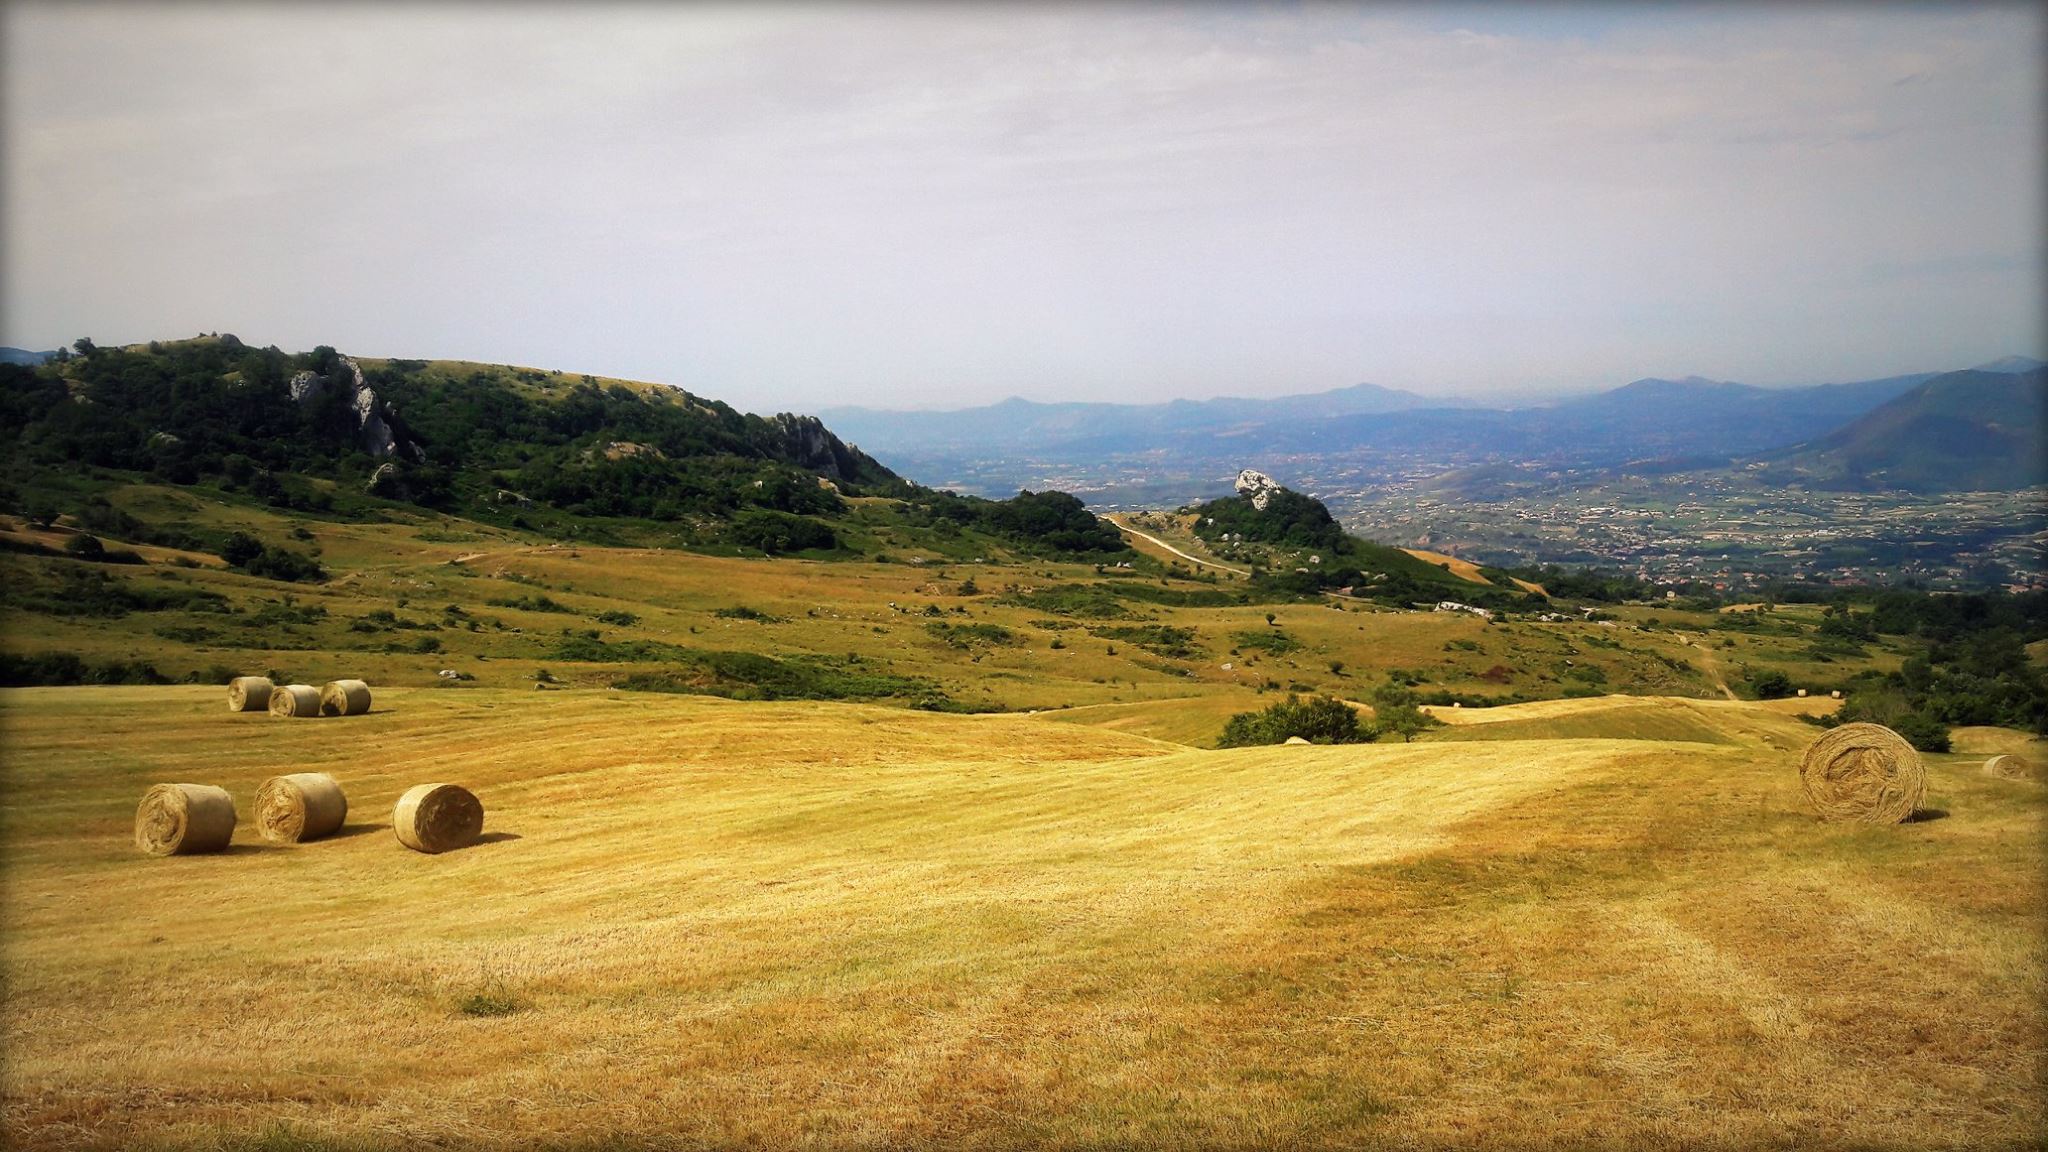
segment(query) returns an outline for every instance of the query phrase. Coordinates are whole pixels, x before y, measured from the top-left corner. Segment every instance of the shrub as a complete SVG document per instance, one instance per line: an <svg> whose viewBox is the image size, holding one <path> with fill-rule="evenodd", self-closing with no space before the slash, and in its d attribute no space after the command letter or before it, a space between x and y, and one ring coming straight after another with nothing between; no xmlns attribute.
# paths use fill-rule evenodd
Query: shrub
<svg viewBox="0 0 2048 1152"><path fill-rule="evenodd" d="M33 686L136 684L165 684L171 681L147 662L89 662L72 652L50 652L24 655L0 653L0 686L18 687Z"/></svg>
<svg viewBox="0 0 2048 1152"><path fill-rule="evenodd" d="M1340 700L1326 696L1301 697L1290 694L1286 699L1257 712L1238 713L1228 720L1218 745L1223 748L1280 744L1293 736L1323 744L1367 742L1378 734L1370 725L1362 724L1355 710Z"/></svg>
<svg viewBox="0 0 2048 1152"><path fill-rule="evenodd" d="M1793 688L1789 677L1782 671L1775 669L1768 669L1753 673L1748 678L1750 687L1758 699L1775 699L1792 695Z"/></svg>
<svg viewBox="0 0 2048 1152"><path fill-rule="evenodd" d="M1275 656L1282 655L1298 649L1301 645L1282 629L1276 627L1268 630L1250 630L1234 633L1231 638L1240 648L1253 649Z"/></svg>

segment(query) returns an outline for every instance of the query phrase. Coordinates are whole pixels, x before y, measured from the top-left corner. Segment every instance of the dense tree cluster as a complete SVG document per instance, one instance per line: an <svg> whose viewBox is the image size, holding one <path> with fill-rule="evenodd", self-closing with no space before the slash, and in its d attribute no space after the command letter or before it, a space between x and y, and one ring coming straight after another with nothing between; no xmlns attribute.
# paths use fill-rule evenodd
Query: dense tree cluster
<svg viewBox="0 0 2048 1152"><path fill-rule="evenodd" d="M1896 728L1925 750L1946 750L1948 726L1993 725L2023 728L2048 736L2048 677L2026 651L2026 645L2048 638L2048 593L1947 595L1892 591L1876 595L1869 612L1855 612L1845 604L1823 618L1823 628L1868 637L1881 633L1918 638L1926 646L1871 688L1855 691L1839 716L1842 720L1869 719Z"/></svg>
<svg viewBox="0 0 2048 1152"><path fill-rule="evenodd" d="M792 451L786 426L680 392L648 395L584 380L548 396L508 369L462 374L407 360L375 365L364 374L400 444L419 447L423 460L403 450L387 460L371 455L350 389L330 386L294 401L288 381L303 370L336 380L345 368L332 347L294 356L273 348L255 349L229 336L141 348L95 348L81 341L80 354L40 366L0 365L0 435L18 482L24 468L90 466L138 471L174 484L215 483L285 509L323 513L333 498L304 477L368 483L377 474L376 495L436 507L494 511L503 490L580 515L673 519L691 515L725 518L746 507L804 515L836 512L842 503ZM907 491L909 486L874 460L829 439L821 446L844 491Z"/></svg>
<svg viewBox="0 0 2048 1152"><path fill-rule="evenodd" d="M1000 502L928 489L911 498L908 509L915 523L975 529L1001 538L1027 552L1074 556L1105 556L1130 552L1119 530L1090 513L1082 501L1068 493L1020 491L1018 495Z"/></svg>
<svg viewBox="0 0 2048 1152"><path fill-rule="evenodd" d="M1306 549L1339 550L1347 539L1343 530L1321 501L1282 487L1269 495L1265 509L1258 509L1249 497L1237 496L1208 502L1191 509L1198 517L1194 531L1205 540L1219 540L1227 535L1251 541Z"/></svg>

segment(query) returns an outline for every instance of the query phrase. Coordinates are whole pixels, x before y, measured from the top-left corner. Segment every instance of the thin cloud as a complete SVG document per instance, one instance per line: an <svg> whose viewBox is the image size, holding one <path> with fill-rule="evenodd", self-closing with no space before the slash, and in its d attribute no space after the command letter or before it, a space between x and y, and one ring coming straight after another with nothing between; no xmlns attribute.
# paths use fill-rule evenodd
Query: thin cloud
<svg viewBox="0 0 2048 1152"><path fill-rule="evenodd" d="M85 333L107 341L220 330L292 347L328 342L368 354L465 356L668 380L754 408L975 402L1009 394L1140 398L1309 390L1368 380L1434 392L1590 386L1654 372L1758 380L1850 378L2039 350L2039 11L2019 8L1475 7L487 8L14 5L6 10L6 342L44 346Z"/></svg>

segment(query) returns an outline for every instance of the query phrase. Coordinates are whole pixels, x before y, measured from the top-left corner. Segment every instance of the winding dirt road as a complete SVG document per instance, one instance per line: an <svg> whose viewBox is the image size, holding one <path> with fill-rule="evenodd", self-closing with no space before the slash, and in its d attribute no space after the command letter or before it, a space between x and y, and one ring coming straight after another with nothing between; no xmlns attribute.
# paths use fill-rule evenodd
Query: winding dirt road
<svg viewBox="0 0 2048 1152"><path fill-rule="evenodd" d="M1248 571L1191 555L1152 535L1132 527L1113 516L1106 518L1124 532L1142 539L1161 549L1197 565L1212 568L1246 577L1250 575Z"/></svg>

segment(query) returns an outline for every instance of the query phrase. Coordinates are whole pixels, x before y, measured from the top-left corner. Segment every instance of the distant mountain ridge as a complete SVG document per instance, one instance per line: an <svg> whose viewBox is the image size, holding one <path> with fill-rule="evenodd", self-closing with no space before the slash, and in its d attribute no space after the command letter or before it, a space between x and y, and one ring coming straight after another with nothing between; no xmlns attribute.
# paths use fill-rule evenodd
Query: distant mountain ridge
<svg viewBox="0 0 2048 1152"><path fill-rule="evenodd" d="M2048 367L2015 356L1980 368L1935 376L1831 433L1779 455L1778 464L1802 482L1829 488L1900 489L1919 492L2016 490L2048 481Z"/></svg>
<svg viewBox="0 0 2048 1152"><path fill-rule="evenodd" d="M1410 410L1443 405L1414 393L1365 383L1329 391L1268 399L1224 397L1203 401L1176 400L1152 405L1096 402L1036 402L1013 397L993 405L951 411L893 411L850 406L823 410L819 415L852 442L865 445L872 442L892 451L925 451L971 445L1006 445L1036 449L1067 443L1086 444L1095 452L1107 445L1116 450L1143 451L1151 443L1197 434L1215 434L1277 420L1306 420Z"/></svg>
<svg viewBox="0 0 2048 1152"><path fill-rule="evenodd" d="M1861 381L1773 389L1700 377L1638 379L1608 391L1547 404L1511 408L1456 405L1370 384L1311 395L1138 405L1011 401L953 412L891 412L842 407L824 414L844 435L900 472L993 495L1052 475L1113 472L1159 478L1164 461L1181 474L1174 490L1189 489L1191 477L1229 474L1244 461L1286 456L1318 458L1325 467L1354 475L1509 464L1578 469L1685 460L1698 467L1760 457L1823 437L1941 374L1921 372ZM1975 371L2013 374L2041 362L2008 356Z"/></svg>

